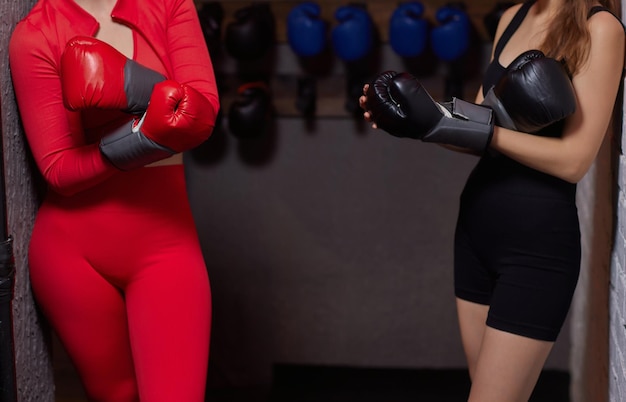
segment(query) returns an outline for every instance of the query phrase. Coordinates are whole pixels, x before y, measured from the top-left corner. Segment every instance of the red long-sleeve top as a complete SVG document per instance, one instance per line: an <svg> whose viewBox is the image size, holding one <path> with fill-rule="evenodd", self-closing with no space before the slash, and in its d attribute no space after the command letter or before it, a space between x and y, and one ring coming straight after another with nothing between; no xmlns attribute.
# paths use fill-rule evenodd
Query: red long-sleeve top
<svg viewBox="0 0 626 402"><path fill-rule="evenodd" d="M64 107L59 72L59 62L66 43L76 35L95 36L99 28L98 22L72 0L39 0L26 17L18 23L11 37L9 48L10 68L19 109L27 139L35 160L51 191L64 195L71 195L95 185L119 171L102 156L98 148L98 140L106 132L107 125L128 117L119 112L71 112ZM219 108L219 99L212 64L193 0L118 0L111 17L133 29L135 60L160 72L170 79L192 86L208 99L214 110L206 111L216 117Z"/></svg>

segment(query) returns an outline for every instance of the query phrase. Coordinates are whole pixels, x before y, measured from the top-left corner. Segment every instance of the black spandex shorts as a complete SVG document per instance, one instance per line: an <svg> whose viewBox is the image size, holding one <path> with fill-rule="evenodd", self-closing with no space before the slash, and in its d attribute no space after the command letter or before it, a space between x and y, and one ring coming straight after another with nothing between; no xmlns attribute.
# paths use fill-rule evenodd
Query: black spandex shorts
<svg viewBox="0 0 626 402"><path fill-rule="evenodd" d="M555 341L567 315L578 278L580 266L580 231L575 199L575 185L524 167L509 160L481 160L469 179L461 197L461 204L455 235L455 293L458 298L490 306L486 325L497 329L540 340Z"/></svg>

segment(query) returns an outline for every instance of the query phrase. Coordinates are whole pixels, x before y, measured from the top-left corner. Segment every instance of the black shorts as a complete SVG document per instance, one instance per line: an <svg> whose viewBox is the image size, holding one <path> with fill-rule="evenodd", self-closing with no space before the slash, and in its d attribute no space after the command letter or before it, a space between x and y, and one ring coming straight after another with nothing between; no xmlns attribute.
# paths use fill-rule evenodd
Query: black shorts
<svg viewBox="0 0 626 402"><path fill-rule="evenodd" d="M575 201L575 186L544 174L499 170L497 175L482 177L478 168L468 182L461 198L461 205L455 235L455 293L458 298L490 306L487 321L489 327L540 340L555 341L567 315L579 275L581 254L579 221Z"/></svg>

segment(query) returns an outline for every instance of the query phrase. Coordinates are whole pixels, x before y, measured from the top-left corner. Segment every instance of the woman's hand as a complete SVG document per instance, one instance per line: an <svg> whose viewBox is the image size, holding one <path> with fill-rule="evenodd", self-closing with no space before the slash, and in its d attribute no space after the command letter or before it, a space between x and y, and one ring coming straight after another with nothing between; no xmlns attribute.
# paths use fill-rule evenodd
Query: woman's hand
<svg viewBox="0 0 626 402"><path fill-rule="evenodd" d="M365 84L363 88L363 95L359 97L359 105L364 111L363 116L365 121L372 123L372 128L376 129L377 127L376 123L372 121L372 116L370 112L367 107L367 96L366 96L368 88L369 88L369 84Z"/></svg>

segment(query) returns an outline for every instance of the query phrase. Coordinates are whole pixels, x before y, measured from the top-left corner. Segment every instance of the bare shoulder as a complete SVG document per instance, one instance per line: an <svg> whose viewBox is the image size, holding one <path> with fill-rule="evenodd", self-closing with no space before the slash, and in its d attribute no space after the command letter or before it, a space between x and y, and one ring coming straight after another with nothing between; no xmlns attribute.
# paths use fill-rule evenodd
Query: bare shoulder
<svg viewBox="0 0 626 402"><path fill-rule="evenodd" d="M626 38L626 32L620 20L614 15L609 12L603 11L599 11L588 19L588 26L591 38L591 46L588 63L592 71L599 73L597 69L608 69L617 68L621 71L624 65Z"/></svg>
<svg viewBox="0 0 626 402"><path fill-rule="evenodd" d="M609 86L613 87L623 72L626 46L626 32L620 20L610 12L604 11L600 11L591 16L588 20L588 27L591 38L591 42L588 56L586 61L577 74L578 78L583 81L590 80L595 86L602 85L601 82L607 82Z"/></svg>
<svg viewBox="0 0 626 402"><path fill-rule="evenodd" d="M626 32L622 23L616 16L609 12L605 11L600 11L591 16L588 21L588 25L592 40L598 39L601 40L619 40L623 41L626 34Z"/></svg>

